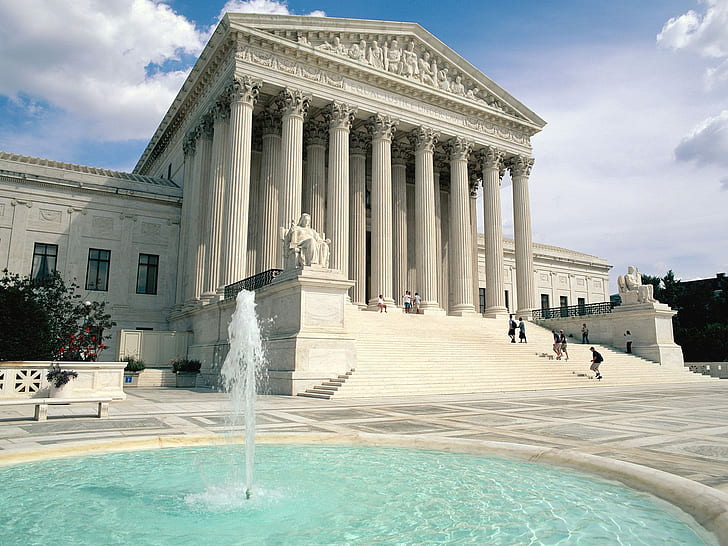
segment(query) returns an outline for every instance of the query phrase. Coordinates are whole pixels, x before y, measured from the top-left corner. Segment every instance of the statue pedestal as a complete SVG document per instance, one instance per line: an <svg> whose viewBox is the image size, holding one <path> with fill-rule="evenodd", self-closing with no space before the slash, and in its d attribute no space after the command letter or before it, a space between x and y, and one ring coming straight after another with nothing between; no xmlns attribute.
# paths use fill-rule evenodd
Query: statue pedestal
<svg viewBox="0 0 728 546"><path fill-rule="evenodd" d="M353 339L346 334L345 323L348 290L354 285L354 281L346 279L341 272L314 266L307 266L284 271L269 285L259 290L256 295L257 311L267 341L266 345L270 393L292 395L351 370L356 363L356 352Z"/></svg>
<svg viewBox="0 0 728 546"><path fill-rule="evenodd" d="M663 366L684 369L684 360L681 347L674 342L672 323L672 318L676 313L667 305L655 302L623 305L614 308L612 315L616 320L615 325L619 325L619 330L612 332L614 345L625 346L624 333L627 329L632 333L634 340L632 348L632 352L637 355L658 362Z"/></svg>

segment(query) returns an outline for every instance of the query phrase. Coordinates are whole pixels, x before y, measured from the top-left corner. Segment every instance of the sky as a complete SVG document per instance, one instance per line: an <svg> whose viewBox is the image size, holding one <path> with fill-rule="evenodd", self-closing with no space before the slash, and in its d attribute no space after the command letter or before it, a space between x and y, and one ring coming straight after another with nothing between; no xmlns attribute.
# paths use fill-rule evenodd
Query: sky
<svg viewBox="0 0 728 546"><path fill-rule="evenodd" d="M549 123L532 139L535 161L530 180L533 241L568 248L604 258L615 267L610 274L613 292L617 276L633 264L644 273L662 276L671 268L679 279L707 278L728 270L728 0L539 0L428 2L389 0L289 0L229 0L0 0L0 150L50 159L126 171L132 169L224 11L240 11L417 22ZM502 198L505 236L513 236L512 199L506 178Z"/></svg>

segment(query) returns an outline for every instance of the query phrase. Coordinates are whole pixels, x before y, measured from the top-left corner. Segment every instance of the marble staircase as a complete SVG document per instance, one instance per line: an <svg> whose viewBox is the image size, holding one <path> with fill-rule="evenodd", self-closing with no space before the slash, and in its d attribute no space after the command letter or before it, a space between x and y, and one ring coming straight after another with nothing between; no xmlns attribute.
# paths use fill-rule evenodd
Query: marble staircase
<svg viewBox="0 0 728 546"><path fill-rule="evenodd" d="M335 378L298 395L322 398L358 398L378 396L401 396L554 389L587 386L701 382L717 380L682 369L666 369L658 364L613 348L595 345L605 359L600 369L604 377L602 381L594 380L589 369L591 357L590 346L575 342L568 345L569 359L556 360L552 348L552 332L532 323L527 323L527 343L510 343L505 321L478 317L449 317L430 315L408 315L395 308L388 313L353 311L347 318L349 331L354 334L357 353L356 368L345 376Z"/></svg>

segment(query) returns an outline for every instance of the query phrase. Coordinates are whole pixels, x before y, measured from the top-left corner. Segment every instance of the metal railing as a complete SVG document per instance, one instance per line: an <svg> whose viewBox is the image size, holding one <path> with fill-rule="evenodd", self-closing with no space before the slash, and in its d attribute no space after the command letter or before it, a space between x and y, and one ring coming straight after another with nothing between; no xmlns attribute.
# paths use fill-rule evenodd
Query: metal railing
<svg viewBox="0 0 728 546"><path fill-rule="evenodd" d="M224 301L235 299L241 290L255 291L271 283L283 270L281 269L270 269L262 272L226 286L224 289Z"/></svg>
<svg viewBox="0 0 728 546"><path fill-rule="evenodd" d="M539 320L574 317L589 315L594 315L611 313L616 304L613 302L602 302L572 306L568 306L533 310L532 315L534 320Z"/></svg>

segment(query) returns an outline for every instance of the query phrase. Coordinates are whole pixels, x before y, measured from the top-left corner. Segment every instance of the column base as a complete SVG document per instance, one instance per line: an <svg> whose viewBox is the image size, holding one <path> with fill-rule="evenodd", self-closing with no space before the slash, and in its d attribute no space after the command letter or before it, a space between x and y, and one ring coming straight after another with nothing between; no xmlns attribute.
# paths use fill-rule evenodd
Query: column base
<svg viewBox="0 0 728 546"><path fill-rule="evenodd" d="M487 318L507 319L509 318L509 314L508 310L504 307L497 307L495 306L487 308L486 309L483 315Z"/></svg>
<svg viewBox="0 0 728 546"><path fill-rule="evenodd" d="M513 315L516 320L520 317L521 317L525 320L531 320L532 318L532 310L530 309L527 309L523 310L519 310Z"/></svg>
<svg viewBox="0 0 728 546"><path fill-rule="evenodd" d="M449 315L452 316L457 316L461 317L463 316L474 317L480 314L476 312L474 306L466 305L456 305L451 308Z"/></svg>
<svg viewBox="0 0 728 546"><path fill-rule="evenodd" d="M370 299L367 305L366 304L366 309L372 311L378 311L378 299ZM393 299L389 298L384 298L384 302L387 307L388 311L398 309Z"/></svg>

